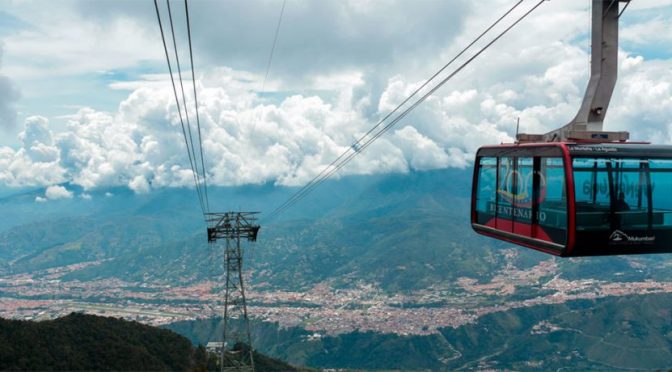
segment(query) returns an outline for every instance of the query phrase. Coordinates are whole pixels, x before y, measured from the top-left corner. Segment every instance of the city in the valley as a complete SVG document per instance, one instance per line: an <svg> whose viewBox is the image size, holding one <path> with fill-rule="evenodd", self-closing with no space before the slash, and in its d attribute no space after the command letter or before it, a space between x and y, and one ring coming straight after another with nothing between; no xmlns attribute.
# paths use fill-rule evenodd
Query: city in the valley
<svg viewBox="0 0 672 372"><path fill-rule="evenodd" d="M438 283L430 288L404 293L387 293L372 283L356 282L346 289L333 287L330 282L321 282L302 291L285 291L252 284L247 288L248 310L253 319L277 323L282 327L301 327L312 332L317 336L347 333L357 330L406 335L422 335L431 334L444 327L457 327L477 321L479 317L490 313L544 304L558 304L573 300L642 294L672 292L672 283L648 280L623 282L603 281L593 279L572 281L560 278L557 259L551 258L523 271L509 264L489 282L480 282L475 278L464 277L452 283ZM37 320L57 318L72 312L78 312L126 318L154 325L221 316L222 308L222 282L212 280L180 285L170 285L158 282L129 282L113 278L88 281L62 280L66 274L101 262L89 262L29 273L3 275L0 279L0 317Z"/></svg>

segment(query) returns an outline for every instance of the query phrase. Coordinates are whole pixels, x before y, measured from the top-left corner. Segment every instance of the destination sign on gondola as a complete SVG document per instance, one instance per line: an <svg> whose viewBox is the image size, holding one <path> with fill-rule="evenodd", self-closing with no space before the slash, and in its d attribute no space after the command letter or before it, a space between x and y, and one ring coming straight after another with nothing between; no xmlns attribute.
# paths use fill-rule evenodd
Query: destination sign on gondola
<svg viewBox="0 0 672 372"><path fill-rule="evenodd" d="M509 219L513 218L518 221L528 222L532 222L532 217L533 211L529 208L523 208L501 205L498 206L493 203L490 206L490 212L500 217L508 218ZM546 213L542 211L536 211L536 220L540 222L545 222L547 217Z"/></svg>

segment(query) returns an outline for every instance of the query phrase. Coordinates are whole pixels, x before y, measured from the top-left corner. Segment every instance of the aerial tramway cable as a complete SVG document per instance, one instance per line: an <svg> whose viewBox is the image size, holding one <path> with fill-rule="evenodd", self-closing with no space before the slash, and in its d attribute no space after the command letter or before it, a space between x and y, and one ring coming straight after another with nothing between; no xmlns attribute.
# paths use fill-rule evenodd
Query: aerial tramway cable
<svg viewBox="0 0 672 372"><path fill-rule="evenodd" d="M207 183L207 173L205 165L204 155L202 141L200 119L196 85L196 80L194 70L193 54L192 50L191 31L190 21L188 7L188 0L184 0L187 31L189 47L190 62L191 68L193 91L195 106L196 117L198 133L198 138L201 160L201 165L203 172L203 183L205 202L206 212L210 213Z"/></svg>
<svg viewBox="0 0 672 372"><path fill-rule="evenodd" d="M545 0L541 0L509 26L453 72L441 81L428 92L397 116L389 123L361 145L362 140L371 134L383 123L426 86L458 58L522 3L521 0L496 21L447 64L431 77L419 88L380 121L364 135L345 151L334 161L307 184L294 194L282 204L270 213L267 219L273 219L304 198L325 180L339 170L402 119L409 113L422 103L437 90L496 42L541 5Z"/></svg>
<svg viewBox="0 0 672 372"><path fill-rule="evenodd" d="M182 133L187 151L187 155L189 158L189 163L194 179L194 184L196 187L196 191L203 215L204 219L206 215L206 210L200 185L198 171L198 167L195 166L196 156L192 157L192 153L187 136L187 131L185 128L184 118L182 116L182 108L180 105L180 100L177 93L177 88L175 84L175 79L173 75L173 69L170 61L170 57L168 51L168 47L163 29L163 25L161 21L161 14L159 10L159 5L157 0L154 0L154 7L156 11L156 16L161 34L161 40L163 43L163 47L166 57L166 62L168 66L168 71L170 74L170 79L173 89L173 93L175 97L175 103L177 106L177 110L180 117L180 124L182 128ZM167 2L170 10L170 3ZM171 22L171 29L172 27L172 20Z"/></svg>
<svg viewBox="0 0 672 372"><path fill-rule="evenodd" d="M274 35L272 45L270 50L263 81L262 80L261 90L257 93L260 98L265 94L265 88L270 71L278 39L284 13L286 4L286 0L283 0ZM252 128L253 134L256 130L257 122L255 121Z"/></svg>
<svg viewBox="0 0 672 372"><path fill-rule="evenodd" d="M261 93L265 92L265 87L270 70L277 42L282 21L286 4L286 0L283 0L280 13L275 31L275 33L266 68L264 79L262 85Z"/></svg>
<svg viewBox="0 0 672 372"><path fill-rule="evenodd" d="M265 92L265 88L272 64L274 53L276 48L280 30L286 5L286 0L283 0L278 18L276 27L271 48L266 66L266 70L259 95L260 99ZM255 245L251 245L250 249L248 251L248 260L253 260L255 251ZM256 121L253 126L252 132L256 131Z"/></svg>
<svg viewBox="0 0 672 372"><path fill-rule="evenodd" d="M325 173L354 149L356 153L360 147L360 143L391 116L429 84L433 80L447 68L451 65L477 42L505 18L519 6L525 0L519 0L518 2L493 23L468 45L463 49L452 59L427 80L401 103L384 117L380 121L357 140L346 150L342 153L330 164L326 167L312 180L286 201L271 214L272 215L277 211L284 209L285 204L291 204L294 198L298 198L316 183L320 183Z"/></svg>
<svg viewBox="0 0 672 372"><path fill-rule="evenodd" d="M188 151L190 151L192 157L197 179L199 183L198 185L200 188L200 178L201 178L198 167L198 161L195 149L188 110L186 100L186 96L184 88L178 49L177 47L171 8L170 4L170 0L166 0L169 18L171 33L175 55L176 63L184 111L188 136L191 147ZM203 208L204 213L207 211L206 204L203 194L204 194L204 190L199 190L203 199L204 209ZM205 169L203 168L203 173L205 173Z"/></svg>

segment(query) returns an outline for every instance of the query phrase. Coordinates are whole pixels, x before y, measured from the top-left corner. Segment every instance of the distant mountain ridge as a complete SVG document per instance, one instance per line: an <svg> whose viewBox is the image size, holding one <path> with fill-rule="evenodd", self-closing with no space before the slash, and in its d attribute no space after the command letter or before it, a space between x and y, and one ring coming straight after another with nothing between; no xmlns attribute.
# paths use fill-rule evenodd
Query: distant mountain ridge
<svg viewBox="0 0 672 372"><path fill-rule="evenodd" d="M105 197L102 189L89 200L59 200L36 204L29 196L21 195L0 199L10 212L33 213L36 221L0 231L0 268L14 272L28 271L84 261L112 259L105 264L82 273L80 279L92 278L96 275L113 276L135 276L148 273L161 277L154 266L145 261L164 256L186 259L186 266L199 267L193 263L208 259L203 222L199 215L193 190L165 189L146 195L135 195L114 190L112 197ZM464 206L467 202L469 176L467 171L450 169L437 171L363 177L359 176L328 181L314 193L277 220L266 223L262 214L262 231L255 251L260 254L252 264L265 265L268 259L273 267L284 268L287 255L285 243L301 246L308 254L312 248L344 263L366 251L372 237L381 238L407 225L406 216L412 221L424 220L428 227L423 229L431 234L430 223L438 227L444 215L453 219L447 223L468 231L465 211L445 207L459 200ZM247 205L246 209L268 211L288 198L297 189L277 188L268 185L211 189L211 205ZM82 204L90 206L78 215L58 219L34 213L45 206L52 209L56 205L66 213L73 204L82 209ZM155 262L169 278L176 273L165 269L165 262ZM310 272L320 271L320 267L305 267ZM281 273L276 276L280 284L283 276L294 275ZM127 273L119 272L116 268L130 268ZM355 234L352 229L354 224L360 224ZM392 218L399 219L392 224L385 222ZM322 256L315 259L323 262Z"/></svg>
<svg viewBox="0 0 672 372"><path fill-rule="evenodd" d="M261 211L261 231L248 267L256 272L251 281L287 289L303 288L328 279L341 286L357 280L373 281L389 291L425 288L437 282L452 281L464 276L486 281L503 266L504 260L500 248L510 245L475 235L469 224L471 170L445 169L432 171L366 176L352 176L325 182L313 193L275 220L267 221L264 216L298 189L259 185L209 189L212 211L239 209ZM89 280L97 278L116 277L130 281L155 280L174 282L201 280L217 273L219 257L212 257L206 243L205 228L193 189L160 189L140 196L120 188L92 191L92 200L68 199L34 203L35 192L0 198L0 204L20 225L0 229L0 272L26 272L85 261L106 260L101 265L85 268L64 278ZM572 279L618 276L618 280L639 280L650 277L665 277L669 272L661 262L661 256L632 258L624 257L586 259L578 261L561 260L562 275ZM521 248L516 265L531 266L546 258L543 254ZM631 270L631 259L641 261L642 270ZM31 216L29 223L19 222Z"/></svg>

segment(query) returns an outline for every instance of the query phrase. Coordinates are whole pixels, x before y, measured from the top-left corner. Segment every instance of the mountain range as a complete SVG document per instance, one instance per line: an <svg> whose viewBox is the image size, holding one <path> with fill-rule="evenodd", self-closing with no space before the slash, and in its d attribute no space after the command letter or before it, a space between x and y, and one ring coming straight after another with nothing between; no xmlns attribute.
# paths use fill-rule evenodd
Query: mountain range
<svg viewBox="0 0 672 372"><path fill-rule="evenodd" d="M464 276L487 280L504 264L501 248L511 246L478 236L469 227L469 201L471 173L467 170L446 169L433 171L371 176L355 176L326 182L313 193L277 219L266 221L263 216L287 199L295 189L265 185L210 189L211 208L218 211L241 210L261 211L261 230L258 242L249 248L248 267L256 274L252 276L253 283L266 283L274 288L292 289L303 288L328 279L344 285L357 280L373 281L390 291L426 288L437 282L451 281ZM102 264L72 273L68 278L83 280L112 277L135 281L150 279L176 283L196 281L221 272L217 255L221 250L206 244L205 224L198 208L194 189L163 189L139 196L123 188L89 191L92 200L73 198L38 203L34 201L44 190L31 191L0 198L0 204L6 216L0 224L0 273L21 273L86 261L105 260ZM624 281L667 278L670 271L666 256L603 257L561 261L563 277L570 279L592 278ZM536 264L548 256L521 248L516 264L526 268ZM636 270L631 269L633 260L639 263ZM83 192L69 185L76 195Z"/></svg>
<svg viewBox="0 0 672 372"><path fill-rule="evenodd" d="M471 170L446 169L412 173L346 177L327 181L298 204L275 219L265 217L298 189L265 185L209 188L212 211L261 211L259 241L245 247L250 282L258 290L303 291L323 282L334 288L352 287L362 283L372 283L388 294L407 294L468 278L487 284L507 268L530 269L549 259L547 255L475 235L469 224ZM465 368L554 369L569 365L575 368L661 368L672 365L672 358L667 354L672 336L669 315L664 314L671 301L669 294L574 301L494 312L459 328L445 328L430 336L406 336L359 331L308 341L312 333L300 327L289 328L272 323L256 323L254 342L261 351L297 365L331 368L392 368L449 369ZM207 245L204 224L194 189L158 189L146 194L135 194L124 188L86 190L67 184L63 186L74 193L72 198L36 202L45 189L24 190L0 197L0 207L7 218L0 219L0 276L53 268L83 262L98 261L97 265L78 268L60 279L85 281L104 278L183 285L221 276L221 247ZM610 283L669 281L672 265L668 255L556 259L557 274L542 281L561 279L572 281L602 281ZM173 324L169 327L199 344L216 338L218 319ZM519 298L535 297L541 289L533 293L514 293ZM628 341L619 345L618 337Z"/></svg>

